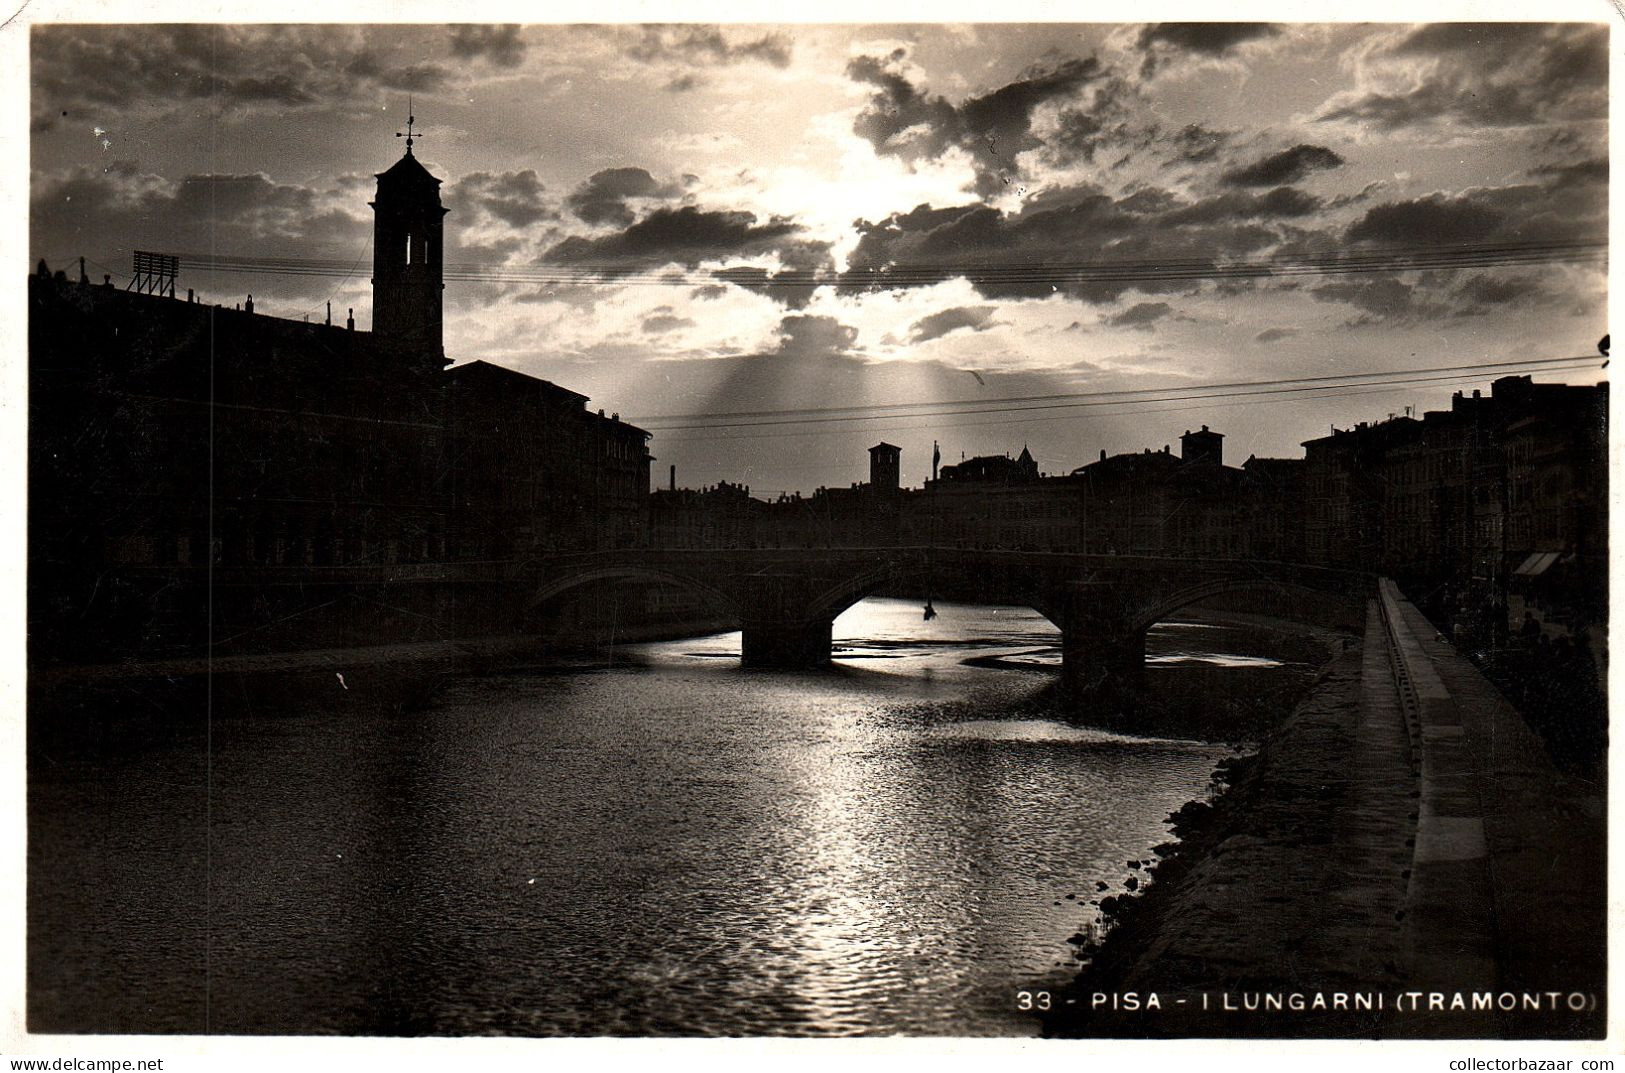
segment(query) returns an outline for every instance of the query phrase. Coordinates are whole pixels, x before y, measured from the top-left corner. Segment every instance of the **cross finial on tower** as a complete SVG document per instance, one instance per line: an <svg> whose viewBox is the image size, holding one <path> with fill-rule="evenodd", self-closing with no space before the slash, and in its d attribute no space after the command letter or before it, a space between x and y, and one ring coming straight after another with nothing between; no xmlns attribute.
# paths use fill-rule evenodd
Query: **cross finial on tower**
<svg viewBox="0 0 1625 1073"><path fill-rule="evenodd" d="M409 114L406 133L396 132L396 138L404 137L406 140L406 149L408 154L411 154L413 144L415 139L420 139L421 135L414 134L413 130L413 126L415 122L415 117L412 113L413 111L411 98L409 95Z"/></svg>

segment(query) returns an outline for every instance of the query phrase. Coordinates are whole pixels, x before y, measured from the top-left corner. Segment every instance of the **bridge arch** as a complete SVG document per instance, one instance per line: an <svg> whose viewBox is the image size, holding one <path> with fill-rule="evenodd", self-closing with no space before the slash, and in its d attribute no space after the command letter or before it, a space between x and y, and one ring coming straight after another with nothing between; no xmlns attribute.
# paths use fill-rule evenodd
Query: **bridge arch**
<svg viewBox="0 0 1625 1073"><path fill-rule="evenodd" d="M889 586L903 584L918 585L934 598L959 599L972 603L977 601L936 591L931 566L921 563L889 563L843 580L826 590L812 601L808 608L809 617L832 621L858 602ZM979 601L1027 607L1037 612L1058 629L1063 627L1060 612L1037 591L1027 592L1010 591L998 594L999 599Z"/></svg>
<svg viewBox="0 0 1625 1073"><path fill-rule="evenodd" d="M1148 604L1136 609L1128 625L1131 631L1142 633L1175 612L1214 596L1235 592L1279 593L1285 591L1322 598L1353 600L1346 578L1341 583L1307 584L1302 581L1263 577L1231 577L1212 579L1187 586L1157 598Z"/></svg>
<svg viewBox="0 0 1625 1073"><path fill-rule="evenodd" d="M568 592L596 582L607 581L641 581L667 585L697 593L704 597L718 613L734 619L740 618L739 602L735 595L684 573L635 564L609 564L571 571L545 579L531 592L524 609L527 616Z"/></svg>

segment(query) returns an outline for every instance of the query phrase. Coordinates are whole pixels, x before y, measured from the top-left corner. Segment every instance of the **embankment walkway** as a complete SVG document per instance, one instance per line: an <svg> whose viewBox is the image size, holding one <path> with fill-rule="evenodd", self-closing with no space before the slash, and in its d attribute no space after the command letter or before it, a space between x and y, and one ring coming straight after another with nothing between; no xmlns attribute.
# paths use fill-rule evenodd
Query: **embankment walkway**
<svg viewBox="0 0 1625 1073"><path fill-rule="evenodd" d="M1313 692L1270 740L1217 808L1113 933L1046 1027L1064 1036L1178 1036L1592 1038L1604 1034L1606 840L1601 789L1561 775L1519 714L1386 580L1369 606L1363 643L1333 659ZM1137 992L1137 1010L1125 1009L1126 993Z"/></svg>

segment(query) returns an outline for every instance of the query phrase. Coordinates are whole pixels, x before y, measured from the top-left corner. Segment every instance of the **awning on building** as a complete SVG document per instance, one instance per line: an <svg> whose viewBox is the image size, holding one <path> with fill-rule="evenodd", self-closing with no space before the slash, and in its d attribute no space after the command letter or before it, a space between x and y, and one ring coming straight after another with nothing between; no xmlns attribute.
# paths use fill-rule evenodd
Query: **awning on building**
<svg viewBox="0 0 1625 1073"><path fill-rule="evenodd" d="M1561 552L1536 552L1529 555L1512 573L1516 576L1539 576L1552 566L1560 558Z"/></svg>

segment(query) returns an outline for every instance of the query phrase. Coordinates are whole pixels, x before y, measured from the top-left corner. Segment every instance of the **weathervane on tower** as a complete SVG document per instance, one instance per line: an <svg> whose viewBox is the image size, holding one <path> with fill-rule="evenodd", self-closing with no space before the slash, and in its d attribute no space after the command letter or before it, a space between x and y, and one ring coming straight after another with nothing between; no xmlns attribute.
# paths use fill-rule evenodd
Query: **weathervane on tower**
<svg viewBox="0 0 1625 1073"><path fill-rule="evenodd" d="M415 117L413 114L412 99L409 95L409 113L407 127L406 133L396 132L396 138L404 137L406 140L406 150L409 155L412 150L412 146L415 139L421 138L421 135L415 135L413 132L413 126L415 122Z"/></svg>

